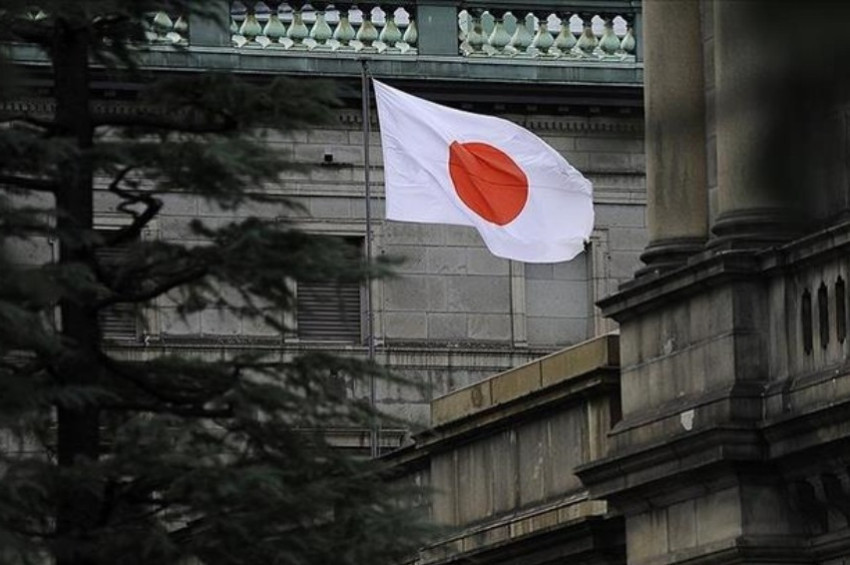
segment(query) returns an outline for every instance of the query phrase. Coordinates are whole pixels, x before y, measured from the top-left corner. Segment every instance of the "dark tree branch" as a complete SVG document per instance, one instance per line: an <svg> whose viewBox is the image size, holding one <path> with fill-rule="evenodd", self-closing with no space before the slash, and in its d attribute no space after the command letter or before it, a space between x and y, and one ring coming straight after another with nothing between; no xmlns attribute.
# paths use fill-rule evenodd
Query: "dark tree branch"
<svg viewBox="0 0 850 565"><path fill-rule="evenodd" d="M204 399L190 398L176 394L168 394L162 387L148 383L144 378L123 369L119 364L102 352L99 357L102 364L114 374L128 381L142 391L150 396L168 404L189 405L194 409L198 409L197 404L203 404L207 402L210 396L214 396L225 392L239 377L242 368L237 365L233 369L232 376L227 386L220 387L220 390L206 390ZM145 406L144 410L155 412L157 408L152 408L146 404L140 404L137 406ZM174 407L169 407L168 412L173 413ZM227 409L232 411L232 406Z"/></svg>
<svg viewBox="0 0 850 565"><path fill-rule="evenodd" d="M145 412L160 414L168 414L182 417L197 418L231 418L234 414L233 406L230 403L226 408L216 409L209 409L201 407L191 407L157 404L122 402L109 403L101 405L101 409L122 412L126 411Z"/></svg>
<svg viewBox="0 0 850 565"><path fill-rule="evenodd" d="M57 536L53 533L44 531L34 530L22 527L18 525L13 525L8 522L3 522L2 528L23 536L45 539L55 539Z"/></svg>
<svg viewBox="0 0 850 565"><path fill-rule="evenodd" d="M128 174L137 168L135 166L127 166L122 169L108 186L108 190L124 200L117 209L134 217L132 224L120 230L108 240L107 245L117 245L131 241L138 237L143 229L154 219L163 206L162 201L147 193L139 191L133 191L120 188L121 183L125 180ZM145 204L145 210L140 213L128 207L138 203Z"/></svg>
<svg viewBox="0 0 850 565"><path fill-rule="evenodd" d="M9 17L0 20L5 30L0 33L0 40L6 41L11 40L15 40L30 43L34 43L45 47L51 45L52 35L52 29L37 22L21 17Z"/></svg>
<svg viewBox="0 0 850 565"><path fill-rule="evenodd" d="M56 193L59 189L59 184L54 181L39 178L14 175L0 175L0 185L11 185L26 190L38 192Z"/></svg>
<svg viewBox="0 0 850 565"><path fill-rule="evenodd" d="M164 130L177 133L203 134L229 133L238 129L238 120L220 111L217 115L221 121L217 123L205 120L179 120L163 116L122 115L106 116L102 115L94 117L94 127L132 127Z"/></svg>
<svg viewBox="0 0 850 565"><path fill-rule="evenodd" d="M206 265L194 267L177 276L173 277L144 291L129 294L125 293L118 293L97 302L92 306L96 311L117 303L139 303L147 301L157 297L175 288L195 281L205 276L210 272Z"/></svg>

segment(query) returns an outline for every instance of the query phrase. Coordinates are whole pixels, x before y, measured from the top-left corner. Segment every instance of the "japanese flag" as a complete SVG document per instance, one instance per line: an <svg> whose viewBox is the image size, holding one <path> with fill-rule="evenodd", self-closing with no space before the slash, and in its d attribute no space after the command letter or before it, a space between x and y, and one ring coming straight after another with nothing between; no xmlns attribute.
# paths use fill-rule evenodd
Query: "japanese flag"
<svg viewBox="0 0 850 565"><path fill-rule="evenodd" d="M556 151L529 131L503 119L460 111L435 104L374 81L384 162L387 219L391 220L473 226L478 230L490 251L496 256L526 262L557 262L570 260L582 251L593 227L592 185Z"/></svg>

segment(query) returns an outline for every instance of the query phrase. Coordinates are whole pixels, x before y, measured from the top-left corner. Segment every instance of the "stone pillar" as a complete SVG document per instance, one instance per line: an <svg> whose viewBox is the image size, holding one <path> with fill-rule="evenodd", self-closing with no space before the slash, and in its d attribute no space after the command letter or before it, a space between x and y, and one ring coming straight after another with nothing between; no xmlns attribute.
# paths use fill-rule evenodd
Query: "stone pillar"
<svg viewBox="0 0 850 565"><path fill-rule="evenodd" d="M220 47L231 47L230 16L231 1L227 0L207 0L203 5L204 13L193 12L190 16L189 25L189 42L191 46Z"/></svg>
<svg viewBox="0 0 850 565"><path fill-rule="evenodd" d="M775 159L782 159L782 153L775 151L777 126L782 119L778 100L782 97L780 75L779 53L762 43L763 35L756 30L760 2L740 2L733 0L716 0L714 4L717 156L718 215L712 231L716 237L711 246L725 248L747 248L760 247L786 241L795 235L800 212L795 213L784 180L773 172L783 169Z"/></svg>
<svg viewBox="0 0 850 565"><path fill-rule="evenodd" d="M422 55L442 55L457 56L459 52L459 45L457 37L458 21L458 5L432 0L416 2L416 22L419 32L418 52Z"/></svg>
<svg viewBox="0 0 850 565"><path fill-rule="evenodd" d="M643 5L645 90L647 185L647 213L649 244L641 258L648 267L641 272L665 270L681 265L687 257L702 250L708 234L708 202L706 184L705 130L705 100L699 0L646 0Z"/></svg>

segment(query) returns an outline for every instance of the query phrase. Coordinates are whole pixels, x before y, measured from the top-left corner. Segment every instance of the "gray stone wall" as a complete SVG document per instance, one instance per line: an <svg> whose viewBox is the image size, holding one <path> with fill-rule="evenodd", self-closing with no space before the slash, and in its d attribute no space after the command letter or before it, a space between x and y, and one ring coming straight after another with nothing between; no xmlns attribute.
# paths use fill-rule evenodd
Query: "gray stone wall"
<svg viewBox="0 0 850 565"><path fill-rule="evenodd" d="M427 392L382 389L379 396L389 412L427 424L427 403L434 397L568 344L572 344L613 329L611 322L603 319L593 304L632 276L645 241L642 117L627 115L620 117L600 116L511 115L507 117L534 131L559 151L595 184L596 227L588 250L570 263L537 265L512 262L491 256L473 228L392 222L383 219L382 165L378 133L370 137L373 192L373 254L405 257L396 278L373 284L376 340L380 358L409 379L427 386ZM308 232L366 237L362 128L357 112L341 111L334 125L284 137L268 133L267 142L290 154L297 163L310 166L304 171L281 171L281 184L257 188L281 201L221 210L192 194L166 194L162 214L143 237L191 242L188 221L198 218L214 227L247 216L296 218ZM364 343L312 344L297 340L297 331L282 337L269 328L221 311L206 311L182 317L175 311L179 296L163 297L145 313L145 338L149 347L191 347L208 343L212 351L261 343L264 347L295 348L323 347L363 355ZM97 192L98 224L103 227L122 221L110 211L113 203L108 192ZM284 203L290 197L303 208L295 211Z"/></svg>

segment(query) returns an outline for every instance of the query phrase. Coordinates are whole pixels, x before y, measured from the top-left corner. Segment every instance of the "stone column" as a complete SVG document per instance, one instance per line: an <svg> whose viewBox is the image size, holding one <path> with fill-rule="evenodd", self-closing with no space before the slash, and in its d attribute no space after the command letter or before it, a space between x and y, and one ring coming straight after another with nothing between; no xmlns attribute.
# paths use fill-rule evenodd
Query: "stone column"
<svg viewBox="0 0 850 565"><path fill-rule="evenodd" d="M765 246L788 240L795 235L800 210L795 215L784 180L773 172L783 169L776 160L784 157L772 149L777 141L775 131L782 118L779 102L782 96L779 54L762 41L764 36L757 31L758 9L764 5L759 2L740 2L736 0L716 0L714 4L717 156L718 215L712 231L716 237L711 246L725 248L749 248Z"/></svg>
<svg viewBox="0 0 850 565"><path fill-rule="evenodd" d="M650 242L641 258L647 266L642 273L667 270L682 264L688 256L702 250L708 234L708 203L706 183L705 131L705 100L699 0L646 0L643 5L645 90L647 193L647 219Z"/></svg>

